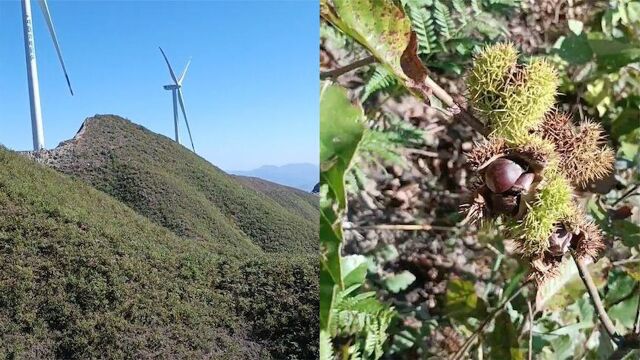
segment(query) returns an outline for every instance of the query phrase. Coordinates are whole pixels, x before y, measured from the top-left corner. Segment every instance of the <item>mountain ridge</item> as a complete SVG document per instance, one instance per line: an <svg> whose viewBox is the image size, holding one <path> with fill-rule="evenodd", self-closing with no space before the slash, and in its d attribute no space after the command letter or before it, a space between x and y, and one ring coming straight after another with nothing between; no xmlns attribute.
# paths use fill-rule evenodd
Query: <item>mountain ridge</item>
<svg viewBox="0 0 640 360"><path fill-rule="evenodd" d="M107 357L144 358L156 353L164 357L222 357L232 359L303 359L317 357L317 331L307 326L318 321L318 297L317 231L316 196L263 181L247 186L171 140L115 115L99 115L86 119L76 135L52 150L19 155L0 148L0 244L0 277L0 356L84 358Z"/></svg>
<svg viewBox="0 0 640 360"><path fill-rule="evenodd" d="M245 238L265 251L314 251L317 247L317 217L306 211L303 219L298 212L289 210L269 196L238 182L234 178L182 146L163 136L154 133L141 126L115 115L98 115L86 119L76 136L54 149L37 155L41 161L61 172L81 179L95 187L117 198L137 211L180 235L201 239L222 238L239 248L252 248ZM157 144L153 149L145 147L146 142Z"/></svg>

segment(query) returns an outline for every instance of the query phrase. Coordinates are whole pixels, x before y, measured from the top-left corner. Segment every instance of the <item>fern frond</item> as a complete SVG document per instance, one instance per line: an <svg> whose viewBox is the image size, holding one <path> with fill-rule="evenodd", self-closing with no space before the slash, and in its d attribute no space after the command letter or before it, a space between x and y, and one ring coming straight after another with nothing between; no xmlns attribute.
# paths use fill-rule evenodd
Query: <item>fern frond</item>
<svg viewBox="0 0 640 360"><path fill-rule="evenodd" d="M451 39L453 36L453 28L454 28L450 13L448 7L439 1L435 1L434 4L433 14L436 26L439 34L440 34L441 40L445 41Z"/></svg>
<svg viewBox="0 0 640 360"><path fill-rule="evenodd" d="M418 43L418 54L429 54L437 51L437 37L436 30L433 18L428 10L426 9L424 1L416 0L411 0L406 2L406 11L412 24L412 28L416 32Z"/></svg>
<svg viewBox="0 0 640 360"><path fill-rule="evenodd" d="M373 74L369 80L365 83L362 99L363 102L369 98L373 94L379 91L387 90L397 85L397 80L395 76L388 71L386 67L382 66L377 66Z"/></svg>
<svg viewBox="0 0 640 360"><path fill-rule="evenodd" d="M322 330L320 331L319 350L319 360L334 360L333 346L330 335L326 331Z"/></svg>

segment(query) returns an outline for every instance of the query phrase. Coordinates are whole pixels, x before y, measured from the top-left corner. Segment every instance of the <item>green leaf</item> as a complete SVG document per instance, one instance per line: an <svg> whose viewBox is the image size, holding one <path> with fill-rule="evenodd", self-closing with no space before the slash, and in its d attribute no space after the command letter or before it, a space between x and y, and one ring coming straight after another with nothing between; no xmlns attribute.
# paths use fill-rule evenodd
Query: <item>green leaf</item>
<svg viewBox="0 0 640 360"><path fill-rule="evenodd" d="M406 289L410 284L414 282L416 278L411 272L407 271L402 271L402 272L386 277L384 280L385 287L390 291L394 293L397 293L401 291Z"/></svg>
<svg viewBox="0 0 640 360"><path fill-rule="evenodd" d="M417 55L417 35L411 31L411 23L402 10L391 0L333 0L331 5L328 0L321 0L321 15L330 22L364 46L370 53L405 85L418 96L425 97L429 94L423 83L427 76L426 70Z"/></svg>
<svg viewBox="0 0 640 360"><path fill-rule="evenodd" d="M320 101L320 147L321 177L336 197L340 209L346 208L346 201L344 189L344 174L347 170L364 132L363 120L364 116L362 108L352 104L346 94L346 90L336 85L323 86Z"/></svg>
<svg viewBox="0 0 640 360"><path fill-rule="evenodd" d="M319 353L319 360L333 360L334 358L332 343L330 335L324 330L320 330Z"/></svg>
<svg viewBox="0 0 640 360"><path fill-rule="evenodd" d="M612 226L612 232L620 236L624 245L628 247L634 247L640 244L640 226L639 226L632 222L627 220L614 220Z"/></svg>
<svg viewBox="0 0 640 360"><path fill-rule="evenodd" d="M633 142L621 141L620 146L618 151L621 156L625 159L630 161L634 161L635 158L640 150L640 144L635 143Z"/></svg>
<svg viewBox="0 0 640 360"><path fill-rule="evenodd" d="M320 277L320 329L328 329L331 321L331 309L333 308L338 288L331 276L325 269L321 269L319 277Z"/></svg>
<svg viewBox="0 0 640 360"><path fill-rule="evenodd" d="M634 322L637 309L638 300L638 296L635 295L609 308L607 312L618 328L621 327L625 329L630 329L634 326Z"/></svg>
<svg viewBox="0 0 640 360"><path fill-rule="evenodd" d="M391 71L400 77L404 76L400 62L401 55L408 46L411 29L410 22L403 13L392 1L380 0L335 0L333 2L336 13L344 26L340 27L344 32L353 37L369 50L376 58L389 67Z"/></svg>
<svg viewBox="0 0 640 360"><path fill-rule="evenodd" d="M596 57L600 69L610 72L616 71L626 65L640 60L640 48L631 44L624 43L613 40L601 39L590 39L588 43Z"/></svg>
<svg viewBox="0 0 640 360"><path fill-rule="evenodd" d="M604 300L607 307L608 307L617 302L628 296L635 289L636 282L633 278L629 276L623 271L614 268L609 274L608 285L608 291L606 295Z"/></svg>
<svg viewBox="0 0 640 360"><path fill-rule="evenodd" d="M516 328L512 322L510 317L507 312L503 312L496 317L493 331L487 336L487 342L490 346L489 357L491 359L519 360L524 359L524 351L519 348L518 339L518 333Z"/></svg>
<svg viewBox="0 0 640 360"><path fill-rule="evenodd" d="M320 202L321 206L320 227L321 257L323 269L329 273L334 281L340 288L344 288L340 262L340 249L342 241L342 227L341 222L342 214L346 209L346 197L344 185L344 176L350 165L364 132L362 108L352 104L347 96L346 90L336 85L325 85L321 89L320 104L320 140L321 172L320 177L322 190Z"/></svg>
<svg viewBox="0 0 640 360"><path fill-rule="evenodd" d="M616 139L620 138L620 137L631 133L640 127L640 109L638 108L627 107L619 114L613 122L611 130L611 136Z"/></svg>
<svg viewBox="0 0 640 360"><path fill-rule="evenodd" d="M526 268L522 267L520 267L517 271L515 275L511 277L511 279L505 288L501 296L502 299L508 299L520 284L521 281L527 273L528 272Z"/></svg>
<svg viewBox="0 0 640 360"><path fill-rule="evenodd" d="M446 297L446 301L445 310L448 316L461 321L465 321L470 317L481 319L486 316L486 305L483 299L478 297L475 290L474 283L470 281L459 279L453 279L448 282Z"/></svg>
<svg viewBox="0 0 640 360"><path fill-rule="evenodd" d="M536 295L536 309L539 311L543 310L554 311L561 310L582 296L586 290L582 281L579 276L577 267L573 259L565 258L557 270L558 275L548 279L538 287ZM598 287L605 284L605 270L611 265L605 257L598 262L590 267L589 271Z"/></svg>
<svg viewBox="0 0 640 360"><path fill-rule="evenodd" d="M365 256L359 255L350 255L348 256L342 257L341 262L343 281L345 287L349 287L356 284L362 284L366 278L367 270L367 260Z"/></svg>
<svg viewBox="0 0 640 360"><path fill-rule="evenodd" d="M563 59L571 64L584 64L591 60L593 56L593 52L585 34L578 35L570 34L568 36L559 38L555 46L556 50L556 53Z"/></svg>

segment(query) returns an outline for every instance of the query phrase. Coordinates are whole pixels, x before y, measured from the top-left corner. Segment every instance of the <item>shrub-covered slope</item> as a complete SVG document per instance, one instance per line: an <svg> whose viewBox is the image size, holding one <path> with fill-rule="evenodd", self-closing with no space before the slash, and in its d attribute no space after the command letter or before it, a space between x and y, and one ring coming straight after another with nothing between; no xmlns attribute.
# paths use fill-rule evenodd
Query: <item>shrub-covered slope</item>
<svg viewBox="0 0 640 360"><path fill-rule="evenodd" d="M314 258L288 257L278 254L255 254L232 257L218 253L222 245L209 241L185 241L166 229L150 221L115 199L80 182L11 152L0 148L0 358L218 358L222 359L313 358L316 350L317 334L309 324L317 323L318 305L317 267Z"/></svg>
<svg viewBox="0 0 640 360"><path fill-rule="evenodd" d="M97 188L119 199L141 214L181 236L208 240L232 246L245 252L262 249L269 252L306 253L317 251L318 221L318 212L308 208L301 212L294 208L286 208L288 200L283 202L244 186L235 179L182 146L163 136L151 132L120 117L111 115L98 115L86 120L76 137L45 155L48 163L64 173L80 178Z"/></svg>
<svg viewBox="0 0 640 360"><path fill-rule="evenodd" d="M240 176L234 176L234 178L244 185L264 194L291 212L300 215L306 219L317 219L319 216L319 198L317 195L294 188L273 183L269 181L254 177Z"/></svg>

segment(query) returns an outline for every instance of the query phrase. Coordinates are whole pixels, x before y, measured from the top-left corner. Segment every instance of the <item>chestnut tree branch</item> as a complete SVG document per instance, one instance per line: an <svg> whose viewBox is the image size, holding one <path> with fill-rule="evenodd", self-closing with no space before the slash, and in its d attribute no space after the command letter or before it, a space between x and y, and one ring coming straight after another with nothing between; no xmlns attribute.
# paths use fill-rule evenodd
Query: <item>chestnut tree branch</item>
<svg viewBox="0 0 640 360"><path fill-rule="evenodd" d="M637 308L636 312L636 316L634 324L633 333L634 334L639 337L640 333L640 299L639 299Z"/></svg>
<svg viewBox="0 0 640 360"><path fill-rule="evenodd" d="M423 82L432 91L433 95L445 104L451 112L454 118L461 120L467 124L476 131L486 137L489 135L489 131L481 121L459 104L455 102L452 96L436 83L428 75ZM322 80L330 78L334 78L363 66L369 65L377 61L374 56L369 56L367 57L340 68L320 73L320 79Z"/></svg>
<svg viewBox="0 0 640 360"><path fill-rule="evenodd" d="M583 259L579 258L572 252L573 258L576 264L581 278L588 292L594 306L597 312L598 318L603 325L608 335L616 344L620 345L621 341L621 337L617 332L613 323L607 313L605 309L597 288L588 270L588 266Z"/></svg>
<svg viewBox="0 0 640 360"><path fill-rule="evenodd" d="M485 125L462 106L460 104L456 103L452 96L450 95L436 83L435 83L431 77L427 76L424 83L432 92L437 98L450 108L454 118L461 120L467 124L476 131L486 137L490 134Z"/></svg>
<svg viewBox="0 0 640 360"><path fill-rule="evenodd" d="M320 79L323 80L330 78L334 78L363 66L369 65L377 61L374 56L369 56L342 67L336 69L323 72L320 73Z"/></svg>

